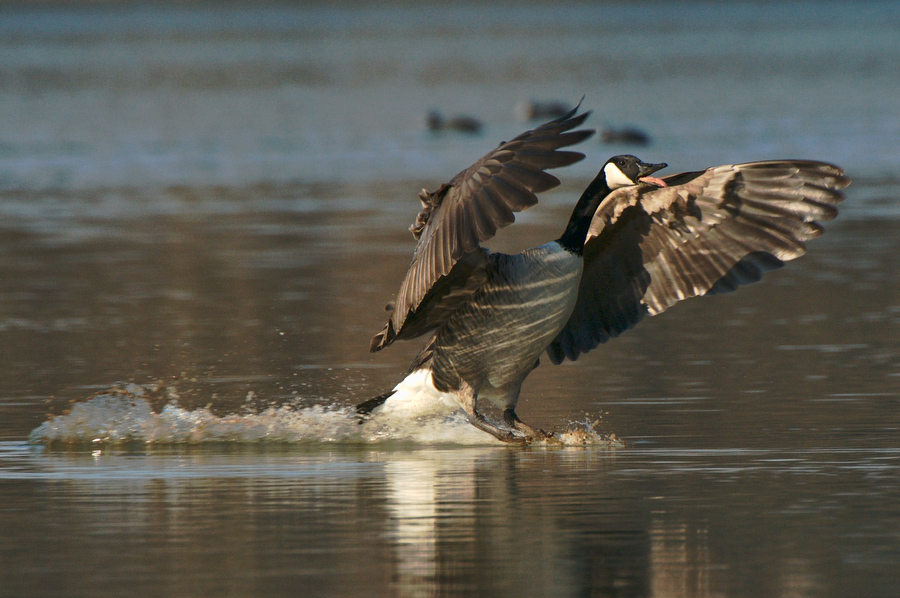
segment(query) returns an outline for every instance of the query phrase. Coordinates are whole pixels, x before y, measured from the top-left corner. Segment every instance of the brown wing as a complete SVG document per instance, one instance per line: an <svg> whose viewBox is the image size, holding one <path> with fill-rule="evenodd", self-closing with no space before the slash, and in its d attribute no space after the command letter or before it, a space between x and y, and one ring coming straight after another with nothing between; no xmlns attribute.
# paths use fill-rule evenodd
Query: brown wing
<svg viewBox="0 0 900 598"><path fill-rule="evenodd" d="M480 243L494 236L497 230L514 222L514 213L538 203L535 194L558 186L559 180L544 170L569 165L584 159L584 154L559 149L582 141L593 134L593 130L570 130L582 124L590 112L576 115L577 107L567 114L503 143L431 194L424 191L420 194L423 207L411 229L418 241L410 267L402 283L389 320L384 329L372 339L371 350L377 351L399 338L412 338L433 329L478 287L484 276L483 252L479 247Z"/></svg>
<svg viewBox="0 0 900 598"><path fill-rule="evenodd" d="M804 243L823 234L819 222L832 220L838 214L835 205L844 199L840 191L850 183L840 168L824 163L805 161L772 161L713 167L705 171L666 176L667 188L645 185L624 188L610 194L596 210L584 249L585 264L575 310L564 328L547 350L554 363L574 358L637 324L645 314L656 315L685 298L736 290L737 286L758 281L762 274L806 253Z"/></svg>

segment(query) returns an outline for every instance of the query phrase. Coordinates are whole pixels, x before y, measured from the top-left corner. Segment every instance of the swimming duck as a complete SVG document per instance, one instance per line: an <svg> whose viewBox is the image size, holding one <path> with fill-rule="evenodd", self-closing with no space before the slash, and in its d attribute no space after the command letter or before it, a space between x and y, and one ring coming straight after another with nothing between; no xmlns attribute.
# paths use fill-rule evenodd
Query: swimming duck
<svg viewBox="0 0 900 598"><path fill-rule="evenodd" d="M514 214L537 203L535 194L558 186L559 180L545 170L572 164L584 158L584 154L560 149L588 139L593 130L577 129L590 113L571 112L505 142L432 192L420 192L422 208L411 230L418 243L385 327L372 340L370 349L376 352L399 340L429 335L426 344L414 360L406 378L390 392L358 405L358 412L366 415L394 394L425 392L438 398L457 402L475 427L505 442L525 443L551 435L521 422L515 411L522 384L545 350L554 364L573 359L634 326L647 315L658 315L682 299L732 291L805 252L804 242L823 234L819 222L833 219L848 180L836 165L802 160L767 161L720 166L658 178L651 176L667 164L645 162L630 154L609 158L581 195L561 236L513 256L489 251L480 245L514 220ZM502 423L487 420L478 407L485 398L502 411Z"/></svg>

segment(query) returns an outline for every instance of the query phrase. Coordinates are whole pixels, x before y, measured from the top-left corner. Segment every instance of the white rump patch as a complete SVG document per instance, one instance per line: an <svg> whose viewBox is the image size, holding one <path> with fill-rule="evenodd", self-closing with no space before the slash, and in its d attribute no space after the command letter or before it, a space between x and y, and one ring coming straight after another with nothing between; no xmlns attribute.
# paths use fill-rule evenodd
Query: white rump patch
<svg viewBox="0 0 900 598"><path fill-rule="evenodd" d="M445 414L461 409L460 405L453 394L439 391L435 388L431 371L427 369L420 369L411 373L393 388L394 394L389 397L379 411L384 414L405 415L409 416L424 415Z"/></svg>

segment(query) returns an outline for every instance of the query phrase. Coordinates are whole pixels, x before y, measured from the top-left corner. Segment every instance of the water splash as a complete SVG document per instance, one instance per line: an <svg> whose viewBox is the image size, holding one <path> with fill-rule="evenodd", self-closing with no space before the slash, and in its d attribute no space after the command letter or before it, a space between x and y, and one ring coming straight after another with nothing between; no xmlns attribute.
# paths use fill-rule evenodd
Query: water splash
<svg viewBox="0 0 900 598"><path fill-rule="evenodd" d="M361 422L353 407L287 404L254 412L217 415L208 407L189 410L171 400L157 412L152 407L151 396L155 389L133 384L115 387L73 405L68 413L50 418L31 432L28 441L35 444L62 445L106 445L143 444L166 445L216 443L326 443L363 444L395 442L431 445L498 445L502 443L471 426L461 411L438 401L405 402L401 404L389 400L382 409ZM554 444L572 445L618 446L616 439L600 435L588 424L578 424L573 428L558 434Z"/></svg>

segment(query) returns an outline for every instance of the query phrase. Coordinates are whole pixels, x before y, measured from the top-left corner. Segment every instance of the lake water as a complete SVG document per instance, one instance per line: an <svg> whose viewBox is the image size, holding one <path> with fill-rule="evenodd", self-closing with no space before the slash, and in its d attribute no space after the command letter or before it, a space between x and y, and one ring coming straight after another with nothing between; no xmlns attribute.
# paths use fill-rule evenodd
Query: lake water
<svg viewBox="0 0 900 598"><path fill-rule="evenodd" d="M653 3L393 5L171 4L3 5L0 18L0 596L772 596L795 597L897 596L900 591L900 7L896 3ZM647 148L604 144L596 137L579 146L588 159L556 173L564 182L492 244L511 251L558 236L576 196L608 156L625 152L670 164L670 172L744 160L795 157L834 161L854 179L839 216L804 257L736 294L685 302L571 364L541 367L528 378L518 410L524 421L569 434L570 446L507 447L473 429L457 413L388 414L359 426L351 406L397 384L420 345L405 342L373 356L367 349L410 258L418 189L434 188L497 144L529 127L513 114L516 102L531 99L577 102L583 96L594 128L638 126L653 137ZM476 116L485 123L482 135L428 132L423 123L429 109Z"/></svg>

